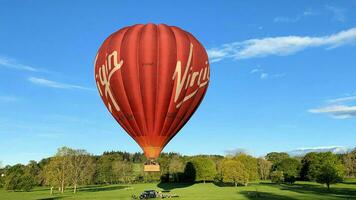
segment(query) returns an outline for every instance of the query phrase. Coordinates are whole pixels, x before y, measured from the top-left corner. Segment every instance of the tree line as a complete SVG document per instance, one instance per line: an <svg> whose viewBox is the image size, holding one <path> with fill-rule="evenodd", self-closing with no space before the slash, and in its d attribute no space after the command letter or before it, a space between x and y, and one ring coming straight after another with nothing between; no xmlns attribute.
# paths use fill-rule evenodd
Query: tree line
<svg viewBox="0 0 356 200"><path fill-rule="evenodd" d="M292 184L297 180L314 181L326 185L328 189L332 183L342 182L344 178L356 178L356 149L344 154L334 154L330 152L318 153L309 153L304 156L292 157L282 152L271 152L264 157L256 158L243 152L225 156L217 155L207 155L187 156L176 153L162 153L158 159L161 168L161 172L144 172L142 168L147 158L141 153L132 153L117 151L105 152L101 155L93 155L84 150L61 147L54 156L43 159L39 162L31 161L26 165L20 164L0 168L0 186L7 190L20 191L29 191L36 186L46 186L50 188L51 194L55 192L62 193L69 188L75 194L80 186L98 184L127 184L149 182L192 182L213 182L217 184L236 186L245 186L254 181L263 180L269 180L277 184Z"/></svg>

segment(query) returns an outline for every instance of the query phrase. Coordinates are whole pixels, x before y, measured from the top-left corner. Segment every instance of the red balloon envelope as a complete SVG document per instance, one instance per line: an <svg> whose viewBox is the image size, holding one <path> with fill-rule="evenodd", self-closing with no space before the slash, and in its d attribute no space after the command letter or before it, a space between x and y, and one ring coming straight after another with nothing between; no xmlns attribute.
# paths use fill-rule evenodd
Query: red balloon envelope
<svg viewBox="0 0 356 200"><path fill-rule="evenodd" d="M200 104L206 92L210 76L210 72L207 53L202 45L193 35L175 26L148 24L144 25L138 24L121 29L108 37L98 51L95 61L95 79L101 98L114 118L125 130L142 148L147 158L156 159L165 146L187 122Z"/></svg>

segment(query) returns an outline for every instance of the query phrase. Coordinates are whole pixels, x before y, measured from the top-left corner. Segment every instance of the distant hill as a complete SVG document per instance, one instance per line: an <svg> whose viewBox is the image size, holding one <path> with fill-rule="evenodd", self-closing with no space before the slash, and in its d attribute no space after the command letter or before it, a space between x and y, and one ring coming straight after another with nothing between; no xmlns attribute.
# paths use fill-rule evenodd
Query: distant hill
<svg viewBox="0 0 356 200"><path fill-rule="evenodd" d="M320 147L306 148L302 148L287 152L290 156L303 156L308 153L313 152L331 152L335 154L342 154L347 152L351 149L345 147L337 146L333 146L329 147Z"/></svg>

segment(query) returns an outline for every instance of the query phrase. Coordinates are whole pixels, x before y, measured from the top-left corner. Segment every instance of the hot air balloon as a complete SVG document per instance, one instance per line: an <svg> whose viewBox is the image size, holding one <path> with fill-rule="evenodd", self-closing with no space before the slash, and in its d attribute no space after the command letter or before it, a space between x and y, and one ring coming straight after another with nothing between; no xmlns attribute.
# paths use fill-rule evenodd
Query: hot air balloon
<svg viewBox="0 0 356 200"><path fill-rule="evenodd" d="M208 56L203 46L192 34L177 27L163 24L141 24L125 27L110 35L103 43L97 53L95 60L95 79L98 90L105 105L114 118L131 137L139 144L148 160L155 160L167 144L187 122L198 107L207 91L210 75ZM159 171L159 167L153 167L148 164L144 171Z"/></svg>

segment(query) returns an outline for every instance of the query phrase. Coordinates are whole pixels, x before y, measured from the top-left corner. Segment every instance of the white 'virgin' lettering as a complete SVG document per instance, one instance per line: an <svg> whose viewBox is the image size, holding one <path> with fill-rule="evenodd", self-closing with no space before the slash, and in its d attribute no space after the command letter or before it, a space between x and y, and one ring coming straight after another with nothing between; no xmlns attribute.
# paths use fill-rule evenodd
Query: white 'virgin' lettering
<svg viewBox="0 0 356 200"><path fill-rule="evenodd" d="M96 83L100 94L101 96L105 95L105 97L110 99L114 107L117 111L120 111L120 108L117 103L114 97L113 96L110 85L110 81L114 73L121 68L123 64L123 60L121 59L118 63L118 58L117 51L113 51L112 53L108 55L106 60L104 64L98 69L98 74L95 75L96 79ZM112 111L112 107L109 101L108 102L108 108L111 113ZM100 85L104 87L104 94L101 90L101 89ZM95 61L95 65L96 65L97 57L96 57Z"/></svg>

